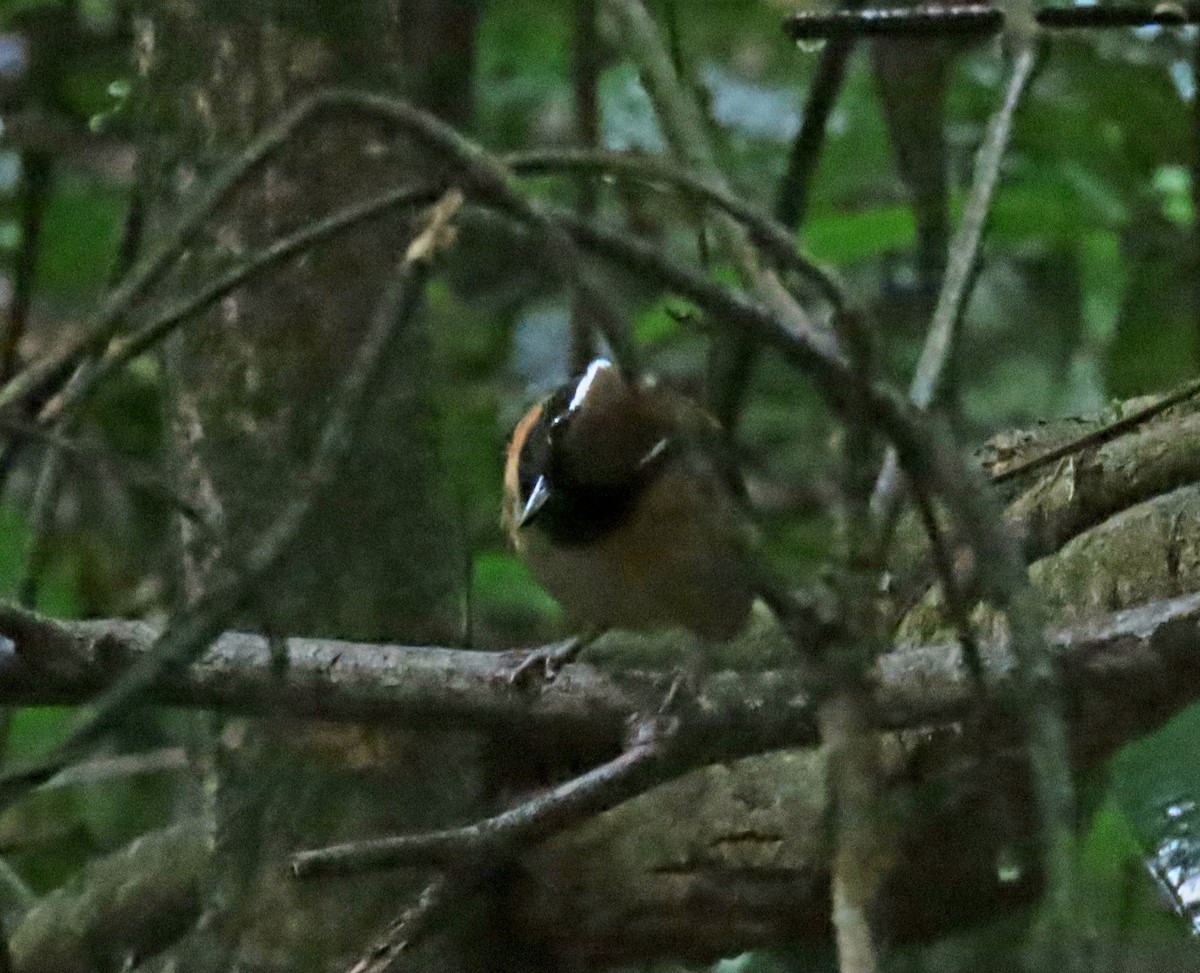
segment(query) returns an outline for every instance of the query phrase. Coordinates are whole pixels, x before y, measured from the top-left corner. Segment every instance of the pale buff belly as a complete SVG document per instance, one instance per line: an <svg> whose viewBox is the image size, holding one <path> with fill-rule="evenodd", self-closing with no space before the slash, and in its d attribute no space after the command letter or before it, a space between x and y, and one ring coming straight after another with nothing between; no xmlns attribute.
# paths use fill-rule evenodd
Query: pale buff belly
<svg viewBox="0 0 1200 973"><path fill-rule="evenodd" d="M515 543L539 581L559 601L575 624L641 630L681 626L708 640L726 640L741 632L747 621L753 598L744 567L742 540L733 510L722 511L712 497L681 489L675 478L667 475L650 487L628 523L612 535L588 546L553 548L535 528L520 531Z"/></svg>

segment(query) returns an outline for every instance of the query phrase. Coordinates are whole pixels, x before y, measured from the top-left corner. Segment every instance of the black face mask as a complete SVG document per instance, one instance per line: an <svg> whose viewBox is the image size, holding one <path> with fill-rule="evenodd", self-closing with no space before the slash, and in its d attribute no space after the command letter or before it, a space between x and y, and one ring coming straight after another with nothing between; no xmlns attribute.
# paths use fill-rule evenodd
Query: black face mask
<svg viewBox="0 0 1200 973"><path fill-rule="evenodd" d="M544 411L527 438L518 461L518 476L522 509L519 519L520 526L535 525L559 546L580 546L599 541L626 519L641 493L661 469L669 454L669 440L661 440L620 480L607 483L590 482L586 477L586 457L578 457L568 463L563 446L574 414L569 407L574 385L559 390L547 403Z"/></svg>

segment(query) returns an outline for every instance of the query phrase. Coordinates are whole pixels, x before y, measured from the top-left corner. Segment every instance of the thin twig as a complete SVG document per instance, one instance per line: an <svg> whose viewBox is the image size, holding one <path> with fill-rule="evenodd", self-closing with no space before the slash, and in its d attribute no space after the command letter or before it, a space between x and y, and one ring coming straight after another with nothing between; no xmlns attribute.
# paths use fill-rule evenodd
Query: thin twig
<svg viewBox="0 0 1200 973"><path fill-rule="evenodd" d="M458 828L358 842L302 852L292 857L291 868L297 878L354 874L390 868L430 865L460 865L475 866L494 864L512 854L513 850L534 844L571 825L607 810L682 772L685 765L668 760L669 751L661 742L651 740L635 744L612 760L496 816Z"/></svg>
<svg viewBox="0 0 1200 973"><path fill-rule="evenodd" d="M718 164L704 118L694 92L679 76L653 20L639 0L603 0L618 27L618 36L625 53L636 65L673 154L702 181L719 189L727 189L726 179ZM726 218L714 220L714 232L719 248L733 260L746 287L791 329L813 344L823 344L832 351L837 344L829 328L816 320L780 282L776 274L761 264L761 259L748 235L732 220ZM717 335L710 352L712 363L710 373L721 371L726 361L739 365L746 358L741 346L750 336L724 330ZM731 432L736 419L737 395L730 395L729 376L711 374L710 398L717 407L716 415Z"/></svg>
<svg viewBox="0 0 1200 973"><path fill-rule="evenodd" d="M242 263L224 272L195 292L180 299L156 314L129 336L114 341L100 359L97 367L75 391L69 390L47 404L38 421L46 423L78 410L106 380L168 336L177 327L237 288L283 262L338 234L391 211L428 203L437 197L440 191L427 185L401 187L344 208L272 243Z"/></svg>
<svg viewBox="0 0 1200 973"><path fill-rule="evenodd" d="M604 151L552 150L534 150L507 155L501 158L518 176L526 176L575 171L635 180L651 186L664 186L719 209L744 226L753 241L780 269L798 273L813 285L818 295L836 311L844 309L846 302L844 289L832 270L821 266L797 251L794 236L782 223L748 203L721 185L715 185L690 171L662 158Z"/></svg>
<svg viewBox="0 0 1200 973"><path fill-rule="evenodd" d="M1200 395L1200 378L1187 384L1149 405L1102 427L1015 465L992 477L992 483L1000 484L1021 478L1032 472L1050 465L1084 450L1098 447L1142 425L1173 407Z"/></svg>
<svg viewBox="0 0 1200 973"><path fill-rule="evenodd" d="M1064 6L1050 5L1037 11L1036 19L1039 26L1054 29L1106 28L1137 27L1155 25L1171 27L1200 22L1200 4L1192 0L1170 0L1169 2L1129 3L1107 3L1095 5Z"/></svg>
<svg viewBox="0 0 1200 973"><path fill-rule="evenodd" d="M692 301L721 328L745 328L766 344L774 346L795 363L803 361L801 369L838 400L856 383L852 372L830 341L810 340L808 336L794 333L762 306L683 265L672 260L652 244L602 225L581 220L571 212L548 209L578 242L580 246L637 275L653 277L663 286Z"/></svg>
<svg viewBox="0 0 1200 973"><path fill-rule="evenodd" d="M886 8L871 6L864 10L803 11L788 16L784 23L784 32L794 40L837 40L866 37L915 36L985 36L998 32L1004 25L1004 15L998 8L990 5L964 4Z"/></svg>
<svg viewBox="0 0 1200 973"><path fill-rule="evenodd" d="M975 685L976 690L982 699L986 692L985 672L981 652L970 621L967 603L958 583L952 556L938 521L932 502L924 489L918 485L914 485L913 492L942 586L947 613L957 632L965 663Z"/></svg>
<svg viewBox="0 0 1200 973"><path fill-rule="evenodd" d="M602 66L596 0L574 0L575 21L572 36L572 77L576 138L581 148L586 151L598 149L602 143L599 83ZM571 310L571 337L568 352L568 369L571 374L581 373L595 354L594 328L585 307L576 299ZM577 180L577 210L582 217L591 218L597 213L600 199L599 186L585 175Z"/></svg>
<svg viewBox="0 0 1200 973"><path fill-rule="evenodd" d="M543 243L546 257L563 282L589 311L611 349L613 357L623 372L631 376L638 373L637 357L627 323L609 292L595 277L592 269L567 235L518 189L514 174L493 155L435 116L402 100L371 93L349 90L331 90L317 96L323 105L378 119L410 134L436 150L447 154L463 171L466 191L473 196L480 192L489 203L511 213L535 231Z"/></svg>
<svg viewBox="0 0 1200 973"><path fill-rule="evenodd" d="M154 285L211 212L267 158L289 139L300 124L321 113L342 110L381 120L416 137L435 150L447 154L462 169L468 192L481 194L493 204L511 213L538 232L545 244L544 253L562 279L591 310L620 367L629 374L638 373L636 355L625 320L607 291L602 287L572 243L516 187L514 175L498 159L441 120L403 100L361 91L330 89L304 99L252 143L194 201L163 243L139 263L126 282L112 293L81 338L56 355L40 360L0 389L0 411L55 386L75 363L104 348L118 332L123 315Z"/></svg>
<svg viewBox="0 0 1200 973"><path fill-rule="evenodd" d="M141 753L125 754L97 758L71 765L45 782L39 789L43 791L91 785L149 775L176 773L187 770L189 765L187 752L181 747L166 747Z"/></svg>
<svg viewBox="0 0 1200 973"><path fill-rule="evenodd" d="M63 453L72 447L65 445L65 436L73 432L76 416L65 416L53 421L58 434L47 439L49 448L43 454L29 513L30 539L23 567L24 574L17 588L20 604L29 607L36 605L39 577L44 564L49 538L53 529L64 463ZM124 223L120 246L110 275L110 286L116 287L131 271L142 246L144 228L144 185L140 183L133 191ZM81 363L68 383L66 392L82 393L96 372L96 357L92 356ZM22 445L32 437L23 434L19 440L7 444L14 460ZM0 374L0 379L7 381L12 377L13 369L4 369ZM124 464L117 464L114 468L124 470ZM17 423L9 425L10 432Z"/></svg>
<svg viewBox="0 0 1200 973"><path fill-rule="evenodd" d="M829 117L844 82L849 62L855 46L855 38L834 39L823 50L811 83L803 111L801 126L791 146L786 172L778 187L774 209L775 218L794 233L799 230L806 217L818 161L825 142ZM848 7L860 5L856 2Z"/></svg>
<svg viewBox="0 0 1200 973"><path fill-rule="evenodd" d="M0 432L11 438L41 443L52 448L66 458L74 459L83 464L100 465L131 486L153 497L193 521L203 530L213 529L204 512L180 495L158 471L103 445L65 436L55 431L33 423L0 417Z"/></svg>
<svg viewBox="0 0 1200 973"><path fill-rule="evenodd" d="M1005 14L999 5L949 3L887 8L874 7L860 11L804 11L789 15L784 24L785 33L796 41L855 37L924 37L985 36L997 33L1005 27ZM1079 5L1049 5L1035 12L1037 25L1050 29L1102 29L1156 25L1171 27L1200 22L1200 5L1193 0L1172 0L1172 2L1114 3Z"/></svg>
<svg viewBox="0 0 1200 973"><path fill-rule="evenodd" d="M956 334L980 244L999 180L1001 163L1007 147L1015 113L1036 64L1036 49L1027 46L1017 53L1003 103L991 121L977 157L971 190L963 215L951 245L948 263L931 324L909 390L910 399L918 408L925 409L933 403L956 343ZM898 499L900 482L895 451L889 450L876 483L872 504L885 536L880 545L886 549Z"/></svg>
<svg viewBox="0 0 1200 973"><path fill-rule="evenodd" d="M54 162L48 152L31 148L21 154L21 179L19 187L21 238L12 273L12 292L7 326L0 341L0 383L8 381L16 370L21 342L27 330L41 239L42 224L50 188Z"/></svg>
<svg viewBox="0 0 1200 973"><path fill-rule="evenodd" d="M404 187L348 207L281 240L155 316L130 337L116 342L105 352L100 368L72 398L52 400L42 418L49 420L87 400L101 382L157 342L181 322L265 270L335 234L391 210L424 201L436 192L431 186ZM835 309L845 304L840 287L827 272L797 253L791 236L765 216L721 188L705 185L702 181L649 160L639 160L611 153L570 152L562 153L528 153L508 157L500 162L528 175L539 171L592 170L663 182L718 206L746 225L754 238L782 267L802 274ZM101 324L115 332L120 315L150 288L164 270L153 255L140 263L127 283L105 304L109 310L98 315L91 332ZM255 165L320 105L313 105L303 112L299 108L242 154L241 165ZM58 375L88 349L108 342L96 334L58 355L54 363L40 362L34 366L42 377ZM16 390L0 389L0 409L9 401L45 390L46 383L28 375ZM228 187L225 194L212 190L203 195L215 207L249 172L235 180L232 174L228 172L216 181ZM356 105L360 99L352 93L331 93L324 97L332 104L343 98ZM454 141L465 159L487 155L468 143L467 148ZM528 218L528 207L512 205L511 197L505 196L506 208ZM369 96L363 96L369 109L396 109L393 103L376 104ZM180 234L179 249L189 237ZM443 143L447 134L439 129Z"/></svg>
<svg viewBox="0 0 1200 973"><path fill-rule="evenodd" d="M165 274L215 209L241 185L290 138L296 129L313 115L327 106L326 100L318 95L302 101L251 142L185 205L183 213L154 248L135 265L119 286L112 290L84 330L84 334L57 353L45 356L18 373L0 389L0 412L36 397L55 385L81 361L99 352L117 334L126 315Z"/></svg>
<svg viewBox="0 0 1200 973"><path fill-rule="evenodd" d="M48 556L49 543L53 532L64 456L58 448L51 446L45 454L37 476L28 514L29 538L23 558L22 574L17 586L18 603L23 607L32 608L37 604L38 582Z"/></svg>
<svg viewBox="0 0 1200 973"><path fill-rule="evenodd" d="M1028 47L1019 51L1014 59L1012 72L1002 105L991 121L977 156L970 194L950 248L945 277L928 335L910 387L910 399L920 408L926 408L933 402L954 344L954 325L967 294L967 288L999 181L1001 164L1006 152L1016 111L1036 65L1036 48Z"/></svg>
<svg viewBox="0 0 1200 973"><path fill-rule="evenodd" d="M406 330L419 304L434 255L452 241L450 221L462 203L461 193L451 192L435 207L425 229L414 240L388 286L371 323L343 379L320 435L305 483L242 558L213 572L216 579L205 594L172 621L150 652L127 671L121 680L101 694L88 712L73 722L64 740L47 758L0 774L0 799L12 800L30 786L44 780L74 758L115 720L125 715L164 674L188 663L209 645L236 610L247 602L279 567L342 468L355 442L373 390L399 337Z"/></svg>
<svg viewBox="0 0 1200 973"><path fill-rule="evenodd" d="M84 330L84 334L62 350L33 363L0 388L0 411L37 396L55 385L81 361L100 352L119 331L126 315L158 282L211 215L243 183L293 136L300 126L320 114L345 107L387 117L468 164L487 155L448 126L409 104L360 92L328 90L303 99L247 145L185 205L183 213L159 243L141 260L109 295ZM472 172L490 176L494 188L496 174L477 165Z"/></svg>
<svg viewBox="0 0 1200 973"><path fill-rule="evenodd" d="M4 912L15 912L22 915L37 902L37 895L6 859L0 856L0 903Z"/></svg>
<svg viewBox="0 0 1200 973"><path fill-rule="evenodd" d="M63 465L63 452L52 442L44 453L31 500L28 517L30 536L23 560L23 573L17 587L19 603L25 607L36 606L38 580L45 561L49 539L53 529ZM68 391L77 389L94 369L94 360L89 360L79 366L67 386ZM71 424L66 421L56 423L60 433L70 432ZM10 443L10 448L16 449L20 443Z"/></svg>
<svg viewBox="0 0 1200 973"><path fill-rule="evenodd" d="M469 896L478 885L478 881L462 875L449 876L443 875L430 882L411 906L405 908L370 949L348 969L346 973L387 973L402 955L414 948Z"/></svg>

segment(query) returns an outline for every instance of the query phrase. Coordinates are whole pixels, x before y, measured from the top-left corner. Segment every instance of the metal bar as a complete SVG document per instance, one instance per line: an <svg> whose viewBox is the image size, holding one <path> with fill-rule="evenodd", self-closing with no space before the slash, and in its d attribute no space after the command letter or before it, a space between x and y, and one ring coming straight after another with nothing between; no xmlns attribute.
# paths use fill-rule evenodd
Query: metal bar
<svg viewBox="0 0 1200 973"><path fill-rule="evenodd" d="M1004 13L993 4L948 4L905 7L794 13L785 20L784 32L795 41L859 37L981 36L998 32L1004 25ZM1200 22L1200 0L1164 0L1152 2L1045 7L1036 13L1037 23L1048 29L1099 29L1155 25L1176 26Z"/></svg>

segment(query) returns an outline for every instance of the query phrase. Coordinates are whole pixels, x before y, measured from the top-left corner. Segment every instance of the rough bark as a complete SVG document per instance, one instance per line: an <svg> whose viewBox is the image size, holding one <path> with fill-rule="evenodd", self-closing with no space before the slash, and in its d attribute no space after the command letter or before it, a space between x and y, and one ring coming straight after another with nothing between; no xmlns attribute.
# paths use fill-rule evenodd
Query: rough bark
<svg viewBox="0 0 1200 973"><path fill-rule="evenodd" d="M279 862L294 846L367 832L422 827L469 811L479 800L477 744L469 735L420 738L353 727L298 726L282 716L264 721L230 720L217 733L212 757L216 866L205 898L212 935L179 957L186 968L245 963L257 968L330 969L346 962L421 885L416 875L376 877L330 889L289 882ZM378 219L235 292L177 336L164 355L182 492L222 522L226 548L245 551L294 489L304 489L304 472L329 401L410 234L405 219ZM148 7L140 21L144 99L157 179L150 195L150 226L162 227L176 214L179 200L241 144L305 93L334 84L423 96L460 122L468 117L474 3L230 4L221 0L183 0ZM452 637L461 564L437 466L428 338L418 327L388 369L360 448L279 581L263 594L246 621L267 631L415 640ZM305 130L215 215L165 287L186 287L310 220L397 183L397 173L438 164L372 126L342 117ZM217 552L211 538L183 533L182 592L189 600L204 590L206 572ZM434 953L447 969L470 965L463 952L447 945ZM433 79L431 65L453 65Z"/></svg>
<svg viewBox="0 0 1200 973"><path fill-rule="evenodd" d="M210 850L201 824L192 819L142 837L121 851L91 863L69 884L39 901L12 935L10 949L15 973L97 973L121 970L174 941L193 925L198 915Z"/></svg>
<svg viewBox="0 0 1200 973"><path fill-rule="evenodd" d="M714 764L656 788L527 851L507 876L506 929L528 955L591 968L676 955L707 958L785 941L820 944L828 934L828 810L823 752L801 747ZM897 729L883 736L888 801L898 839L883 908L887 931L896 941L937 936L1032 900L1039 890L1034 807L1018 722L1001 708L980 715L956 646L903 647L881 658L872 683L882 722ZM511 654L296 639L287 644L293 663L285 674L272 679L269 645L262 636L229 633L203 659L158 687L158 701L217 709L282 709L292 714L346 720L364 717L434 730L506 727L519 753L532 760L541 739L614 738L632 715L661 698L667 674L624 667L608 674L584 663L568 666L555 682L531 693L507 684ZM1200 694L1200 596L1194 595L1094 619L1051 632L1072 732L1073 764L1079 773L1094 768L1123 744L1159 726ZM0 684L21 699L76 698L113 677L152 642L149 626L124 622L54 623L11 612L0 619L0 630L15 648L0 663ZM756 749L816 743L814 706L787 671L724 672L698 685L695 705L681 710L679 732ZM1011 684L1012 660L1002 646L984 647L997 698ZM347 880L315 876L303 882L344 893ZM73 938L101 937L87 912ZM624 646L626 664L638 655L634 644ZM154 910L159 900L145 895L141 907ZM72 890L52 915L63 915ZM17 943L34 938L22 926ZM138 887L153 888L153 874Z"/></svg>

